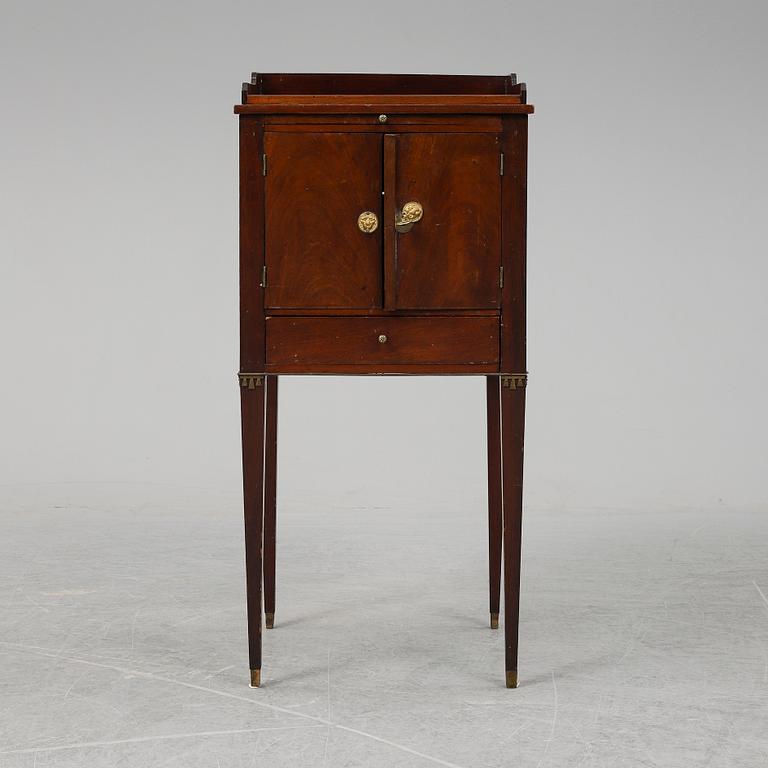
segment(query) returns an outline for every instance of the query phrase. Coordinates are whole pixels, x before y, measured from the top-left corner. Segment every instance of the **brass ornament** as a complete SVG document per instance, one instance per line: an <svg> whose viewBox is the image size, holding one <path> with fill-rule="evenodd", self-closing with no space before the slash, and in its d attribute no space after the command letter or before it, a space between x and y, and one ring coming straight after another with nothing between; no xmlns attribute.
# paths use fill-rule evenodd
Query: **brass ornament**
<svg viewBox="0 0 768 768"><path fill-rule="evenodd" d="M512 390L521 389L527 387L527 380L528 376L527 373L519 373L517 374L501 375L501 386Z"/></svg>
<svg viewBox="0 0 768 768"><path fill-rule="evenodd" d="M398 232L404 233L409 231L414 224L422 219L423 215L423 209L420 203L416 201L409 201L404 204L401 210L395 215L395 227Z"/></svg>
<svg viewBox="0 0 768 768"><path fill-rule="evenodd" d="M238 373L238 378L240 387L252 390L263 385L264 374L248 373Z"/></svg>
<svg viewBox="0 0 768 768"><path fill-rule="evenodd" d="M363 211L358 217L357 223L360 230L365 233L373 233L378 227L378 217L373 211Z"/></svg>

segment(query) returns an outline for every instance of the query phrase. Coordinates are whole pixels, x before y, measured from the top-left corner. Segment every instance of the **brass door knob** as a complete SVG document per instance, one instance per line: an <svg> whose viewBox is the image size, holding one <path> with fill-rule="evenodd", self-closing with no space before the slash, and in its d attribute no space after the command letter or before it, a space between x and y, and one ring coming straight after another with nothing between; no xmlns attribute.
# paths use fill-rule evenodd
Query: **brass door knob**
<svg viewBox="0 0 768 768"><path fill-rule="evenodd" d="M379 343L383 343L382 344L387 342L387 336L384 334L380 334L378 337L378 338Z"/></svg>
<svg viewBox="0 0 768 768"><path fill-rule="evenodd" d="M360 230L365 233L372 233L378 228L378 217L373 211L363 211L358 217L357 223Z"/></svg>
<svg viewBox="0 0 768 768"><path fill-rule="evenodd" d="M405 203L400 211L395 214L395 227L398 232L404 233L409 231L414 224L422 219L423 215L423 209L420 203L416 201L410 201Z"/></svg>

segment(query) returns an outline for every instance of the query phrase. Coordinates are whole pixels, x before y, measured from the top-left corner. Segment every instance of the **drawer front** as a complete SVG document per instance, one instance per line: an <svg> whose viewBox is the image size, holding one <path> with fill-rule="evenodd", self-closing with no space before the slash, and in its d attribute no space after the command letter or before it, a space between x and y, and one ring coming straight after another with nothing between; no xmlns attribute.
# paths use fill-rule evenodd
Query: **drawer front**
<svg viewBox="0 0 768 768"><path fill-rule="evenodd" d="M268 317L266 324L266 357L268 370L320 372L325 369L360 367L369 372L394 372L401 367L405 373L412 367L444 366L451 373L462 366L478 368L465 371L481 373L497 371L499 358L499 318L493 316L425 317Z"/></svg>

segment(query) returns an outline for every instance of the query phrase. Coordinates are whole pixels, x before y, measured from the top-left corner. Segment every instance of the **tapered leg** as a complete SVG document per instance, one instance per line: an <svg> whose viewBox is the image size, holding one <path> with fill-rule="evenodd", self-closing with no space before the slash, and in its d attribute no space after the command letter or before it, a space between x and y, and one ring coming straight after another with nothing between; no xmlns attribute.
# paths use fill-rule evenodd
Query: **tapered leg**
<svg viewBox="0 0 768 768"><path fill-rule="evenodd" d="M262 579L263 514L264 500L264 445L265 389L263 376L252 376L244 383L241 379L241 407L245 534L249 658L251 674L251 687L260 686L261 665Z"/></svg>
<svg viewBox="0 0 768 768"><path fill-rule="evenodd" d="M494 629L498 628L500 607L500 592L502 545L502 493L501 460L500 409L499 376L487 376L487 452L488 474L488 514L489 560L490 612L490 626Z"/></svg>
<svg viewBox="0 0 768 768"><path fill-rule="evenodd" d="M504 602L505 656L506 684L508 688L516 688L518 680L517 667L521 550L523 459L525 400L525 384L517 376L501 376L501 422L503 506Z"/></svg>
<svg viewBox="0 0 768 768"><path fill-rule="evenodd" d="M265 376L266 384L266 428L265 451L264 552L263 574L264 580L264 595L266 627L271 629L274 625L275 605L276 522L277 459L278 378L276 375Z"/></svg>

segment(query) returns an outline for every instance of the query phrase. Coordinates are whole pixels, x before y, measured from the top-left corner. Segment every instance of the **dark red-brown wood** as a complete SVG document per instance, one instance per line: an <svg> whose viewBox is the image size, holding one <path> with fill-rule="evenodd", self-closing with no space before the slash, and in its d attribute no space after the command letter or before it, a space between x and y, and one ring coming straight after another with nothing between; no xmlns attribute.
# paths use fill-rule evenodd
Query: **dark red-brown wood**
<svg viewBox="0 0 768 768"><path fill-rule="evenodd" d="M513 76L467 76L257 73L244 88L240 116L240 274L241 390L249 650L253 681L258 685L261 665L262 603L270 627L275 611L278 374L487 375L489 599L492 626L497 626L503 577L506 685L517 686L526 353L525 340L527 117L532 111L524 85ZM410 200L421 202L425 215L406 232L395 228L395 214ZM365 234L357 226L358 215L368 209L380 218L376 232Z"/></svg>
<svg viewBox="0 0 768 768"><path fill-rule="evenodd" d="M262 560L264 492L264 443L265 389L262 378L261 383L253 388L241 387L242 457L245 530L247 611L248 617L249 659L253 682L257 685L262 663L261 633L262 619Z"/></svg>
<svg viewBox="0 0 768 768"><path fill-rule="evenodd" d="M500 608L500 593L502 550L502 513L500 403L499 376L488 376L486 383L487 428L488 513L489 565L489 602L490 624L493 629L498 627Z"/></svg>
<svg viewBox="0 0 768 768"><path fill-rule="evenodd" d="M396 295L397 269L396 252L397 234L395 230L396 199L397 155L397 142L399 137L395 134L388 133L383 136L383 185L382 190L384 205L384 219L383 224L384 234L383 247L384 295L383 307L387 311L397 310Z"/></svg>
<svg viewBox="0 0 768 768"><path fill-rule="evenodd" d="M472 309L497 307L500 299L499 270L501 262L501 151L498 137L487 134L418 133L397 136L395 205L399 209L410 201L420 202L424 211L423 218L407 232L396 234L396 304L397 308Z"/></svg>
<svg viewBox="0 0 768 768"><path fill-rule="evenodd" d="M259 94L255 95L249 94L244 105L303 105L315 107L322 105L333 107L337 105L353 106L386 105L401 107L426 106L432 111L442 112L446 106L460 106L464 107L483 106L490 104L497 105L503 108L523 104L519 94L495 95L484 94L478 95L461 95L403 94L392 95L384 94L351 95L329 94L301 94L276 96Z"/></svg>
<svg viewBox="0 0 768 768"><path fill-rule="evenodd" d="M364 95L356 96L322 95L259 96L247 96L247 103L235 107L236 114L276 114L285 113L308 114L453 114L529 114L533 112L532 106L521 103L521 97L517 95L492 96L488 95L438 96L429 95L417 96Z"/></svg>
<svg viewBox="0 0 768 768"><path fill-rule="evenodd" d="M502 189L502 239L504 275L501 320L501 373L526 373L526 288L527 116L504 116L503 145L505 156L505 172ZM505 664L507 687L516 687L518 682L518 652L523 487L523 457L525 410L525 388L501 387L502 433L504 610L505 620Z"/></svg>
<svg viewBox="0 0 768 768"><path fill-rule="evenodd" d="M270 131L310 132L318 130L318 126L332 126L336 130L342 130L346 132L359 132L399 133L427 131L454 132L485 132L502 133L502 117L493 115L425 115L395 114L387 115L387 120L382 123L379 119L379 115L306 115L286 114L284 115L265 115L261 118Z"/></svg>
<svg viewBox="0 0 768 768"><path fill-rule="evenodd" d="M248 93L281 95L300 94L425 94L495 94L520 93L520 86L515 75L453 75L431 74L382 74L360 73L253 73L251 83L243 84Z"/></svg>
<svg viewBox="0 0 768 768"><path fill-rule="evenodd" d="M514 388L505 385L502 377L501 398L501 417L503 517L504 623L505 641L505 666L507 687L518 687L518 637L520 598L523 472L523 458L525 407L525 388Z"/></svg>
<svg viewBox="0 0 768 768"><path fill-rule="evenodd" d="M266 306L288 308L369 308L381 306L381 227L370 233L362 232L357 224L360 213L371 211L381 218L381 138L376 135L319 132L312 133L266 133L264 142L266 157Z"/></svg>
<svg viewBox="0 0 768 768"><path fill-rule="evenodd" d="M502 246L504 273L504 287L502 293L501 336L501 372L522 373L526 371L526 292L527 150L527 117L505 117L502 143L505 155L505 172L502 178Z"/></svg>
<svg viewBox="0 0 768 768"><path fill-rule="evenodd" d="M313 363L289 364L269 364L265 367L269 373L288 375L304 375L313 374L324 375L427 375L431 376L458 375L462 376L498 373L498 363L460 364L456 363L428 364L411 364L407 363L389 364L385 363L369 364L335 364Z"/></svg>
<svg viewBox="0 0 768 768"><path fill-rule="evenodd" d="M278 372L283 365L288 370L298 365L318 364L331 366L344 364L364 366L407 364L459 364L467 366L498 363L498 321L492 317L421 317L268 317L267 322L267 363Z"/></svg>
<svg viewBox="0 0 768 768"><path fill-rule="evenodd" d="M278 377L271 375L265 377L266 391L265 457L264 523L264 553L263 557L264 605L267 629L273 627L276 607L275 595L276 587L276 517L277 495L277 455Z"/></svg>
<svg viewBox="0 0 768 768"><path fill-rule="evenodd" d="M308 316L361 316L365 317L380 316L394 317L420 315L435 317L445 316L449 317L464 316L482 316L499 318L500 314L499 309L483 309L473 310L469 309L463 310L459 313L453 310L411 309L407 310L369 309L365 310L357 309L319 309L315 308L301 309L283 309L275 308L269 310L269 314L276 316L297 316L301 317Z"/></svg>
<svg viewBox="0 0 768 768"><path fill-rule="evenodd" d="M239 259L240 277L240 362L242 371L262 371L264 364L264 332L263 293L260 286L261 272L264 261L263 245L264 241L264 193L261 161L263 138L261 119L253 117L242 117L239 125L240 156L240 255Z"/></svg>

